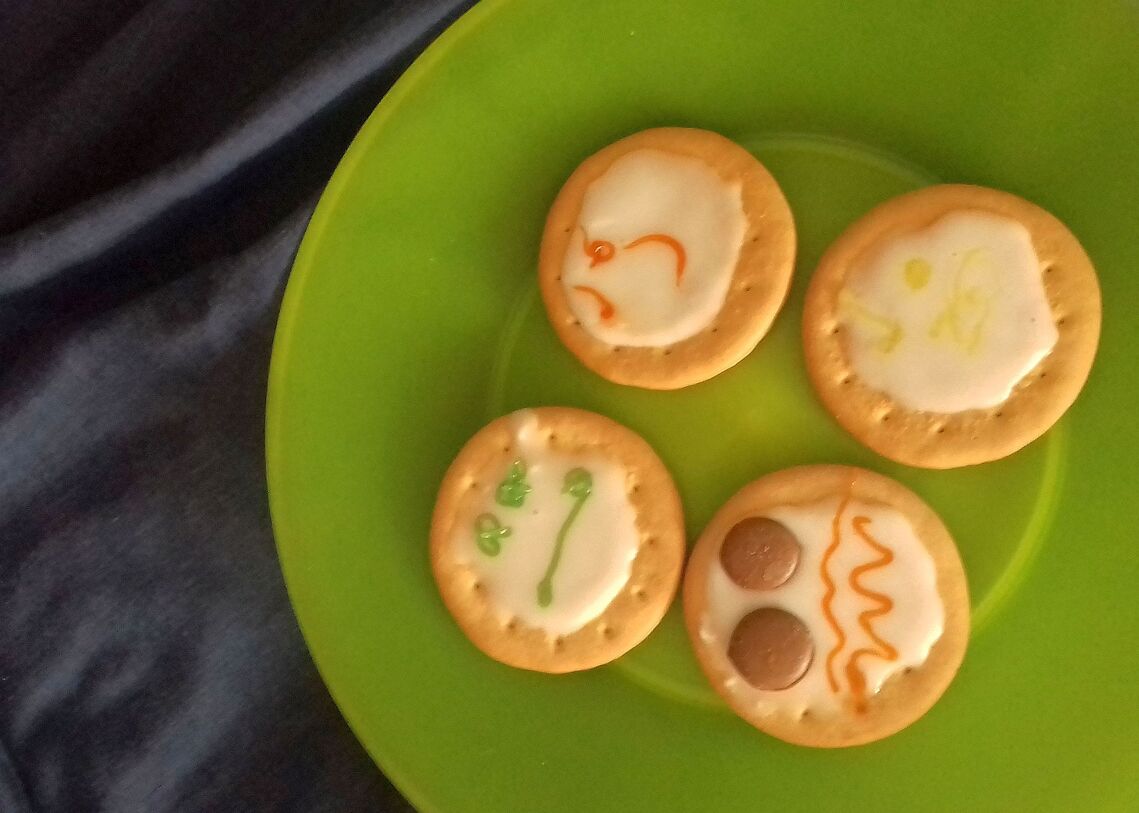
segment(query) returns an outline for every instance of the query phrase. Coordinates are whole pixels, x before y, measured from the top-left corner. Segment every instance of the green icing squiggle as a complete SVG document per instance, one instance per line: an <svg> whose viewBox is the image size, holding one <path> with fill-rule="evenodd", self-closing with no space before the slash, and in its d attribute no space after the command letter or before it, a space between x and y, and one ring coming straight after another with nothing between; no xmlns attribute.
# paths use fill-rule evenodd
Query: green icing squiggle
<svg viewBox="0 0 1139 813"><path fill-rule="evenodd" d="M567 534L592 491L592 475L583 468L575 468L568 472L565 477L562 493L570 495L574 500L574 504L562 525L557 535L553 552L544 576L537 586L537 599L539 607L547 607L553 602L553 578L560 562Z"/></svg>

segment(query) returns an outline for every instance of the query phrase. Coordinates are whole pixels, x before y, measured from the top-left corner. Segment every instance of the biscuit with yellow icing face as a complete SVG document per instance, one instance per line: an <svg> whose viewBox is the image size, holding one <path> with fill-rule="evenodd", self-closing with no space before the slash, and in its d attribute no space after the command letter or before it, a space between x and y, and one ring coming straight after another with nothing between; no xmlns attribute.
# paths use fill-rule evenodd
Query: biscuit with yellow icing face
<svg viewBox="0 0 1139 813"><path fill-rule="evenodd" d="M553 327L564 344L588 367L613 382L653 389L676 389L708 379L741 361L768 331L788 292L795 255L795 231L790 209L775 179L748 151L714 132L683 128L661 128L639 132L604 148L583 162L562 187L549 213L542 240L539 264L540 289Z"/></svg>
<svg viewBox="0 0 1139 813"><path fill-rule="evenodd" d="M804 311L803 334L809 376L824 404L846 430L878 453L902 463L931 468L946 468L986 462L1011 454L1046 432L1072 404L1089 375L1099 337L1101 306L1097 275L1078 241L1060 221L1035 205L1007 193L975 186L942 184L889 200L852 225L828 250L810 282Z"/></svg>
<svg viewBox="0 0 1139 813"><path fill-rule="evenodd" d="M650 446L639 435L601 415L574 409L548 407L520 410L486 425L464 446L443 479L429 532L433 573L445 604L469 639L487 655L512 666L553 673L587 669L615 659L643 640L660 621L677 590L686 546L681 502L669 473Z"/></svg>
<svg viewBox="0 0 1139 813"><path fill-rule="evenodd" d="M744 487L719 510L696 543L685 575L683 603L687 630L701 666L712 685L738 715L761 730L791 743L819 747L854 746L887 737L919 719L944 693L962 662L969 632L969 604L965 577L955 544L937 515L919 498L897 482L866 470L837 466L808 466L776 472Z"/></svg>

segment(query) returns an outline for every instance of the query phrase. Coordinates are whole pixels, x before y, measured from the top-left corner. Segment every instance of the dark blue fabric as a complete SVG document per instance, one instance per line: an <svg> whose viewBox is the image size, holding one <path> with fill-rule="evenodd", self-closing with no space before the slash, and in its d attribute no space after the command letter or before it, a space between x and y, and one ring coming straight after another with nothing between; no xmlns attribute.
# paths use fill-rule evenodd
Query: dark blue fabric
<svg viewBox="0 0 1139 813"><path fill-rule="evenodd" d="M361 811L409 809L354 741L313 668L288 604L271 537L263 463L263 409L272 331L290 264L318 194L358 127L400 72L470 0L291 2L283 0L8 0L0 12L0 811Z"/></svg>

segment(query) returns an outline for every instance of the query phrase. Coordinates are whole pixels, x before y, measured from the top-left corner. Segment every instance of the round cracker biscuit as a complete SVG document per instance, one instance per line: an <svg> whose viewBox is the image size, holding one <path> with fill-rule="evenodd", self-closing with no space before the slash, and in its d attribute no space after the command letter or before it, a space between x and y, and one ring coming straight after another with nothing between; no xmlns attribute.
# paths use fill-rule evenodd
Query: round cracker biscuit
<svg viewBox="0 0 1139 813"><path fill-rule="evenodd" d="M871 449L895 461L921 467L943 469L986 462L1012 454L1045 433L1073 403L1088 377L1097 347L1101 321L1101 300L1097 277L1091 262L1076 238L1058 219L1034 204L1002 191L967 185L938 185L906 194L878 206L846 230L826 252L809 284L802 327L809 378L827 409L846 430ZM841 328L839 316L841 294L852 271L891 240L925 229L952 212L990 214L1016 221L1026 228L1039 263L1044 293L1056 328L1056 340L1049 353L1012 386L1011 393L1001 404L945 413L911 409L863 381L849 358L846 331Z"/></svg>
<svg viewBox="0 0 1139 813"><path fill-rule="evenodd" d="M816 747L848 747L884 738L915 722L943 695L963 660L969 632L969 601L963 568L954 542L935 512L904 486L881 475L857 468L820 465L794 468L770 474L744 487L719 510L696 543L687 568L683 590L685 623L701 667L714 688L740 717L763 731L791 743ZM804 676L791 687L772 692L754 688L729 658L728 647L738 643L730 631L743 628L741 621L775 609L796 618L808 629L814 652ZM746 589L733 582L722 564L722 544L736 524L759 517L776 520L792 530L802 548L800 564L789 580L772 589ZM887 645L895 644L895 660L863 654L853 660L865 680L874 664L881 687L855 692L850 659L860 648L880 649L861 626L863 618ZM823 564L834 591L828 601L842 635L830 623L821 607L828 593ZM786 668L786 654L776 649L765 654L774 668ZM863 532L892 553L890 559L866 542ZM895 604L885 612L875 593ZM859 596L853 583L870 592Z"/></svg>
<svg viewBox="0 0 1139 813"><path fill-rule="evenodd" d="M585 160L566 181L549 212L540 248L539 285L549 318L561 341L583 364L610 381L651 389L676 389L708 379L741 361L767 332L788 294L797 242L791 211L776 181L758 160L737 144L711 131L685 128L659 128L638 132L606 147ZM674 342L649 346L614 344L602 339L573 311L563 273L569 248L582 242L584 227L579 223L587 190L620 159L642 151L699 160L727 184L738 184L744 224L738 255L720 307L695 334ZM610 245L612 252L625 250L639 242ZM597 273L598 288L605 288L604 275Z"/></svg>
<svg viewBox="0 0 1139 813"><path fill-rule="evenodd" d="M543 407L521 410L493 421L470 439L449 468L440 487L430 530L430 554L433 572L444 603L468 638L488 656L512 666L553 674L593 668L619 657L644 639L656 627L676 594L686 546L681 502L669 472L648 443L631 430L601 415L571 408ZM558 534L564 541L555 564ZM544 581L549 606L542 607ZM578 492L583 476L590 485ZM488 527L489 540L478 534Z"/></svg>

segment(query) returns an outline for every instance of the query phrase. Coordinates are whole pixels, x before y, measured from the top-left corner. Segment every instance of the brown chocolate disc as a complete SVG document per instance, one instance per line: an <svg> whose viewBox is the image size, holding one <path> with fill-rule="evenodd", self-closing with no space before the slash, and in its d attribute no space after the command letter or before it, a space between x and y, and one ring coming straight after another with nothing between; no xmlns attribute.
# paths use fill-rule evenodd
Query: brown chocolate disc
<svg viewBox="0 0 1139 813"><path fill-rule="evenodd" d="M732 581L744 588L755 590L770 590L779 587L791 577L799 562L801 549L798 541L788 528L775 520L764 517L751 517L738 522L726 535L720 550L720 559L723 569Z"/></svg>
<svg viewBox="0 0 1139 813"><path fill-rule="evenodd" d="M750 612L740 621L731 636L728 648L728 657L742 677L755 688L772 691L786 689L798 682L810 666L814 652L813 641L805 624L793 614L774 607L766 607Z"/></svg>

